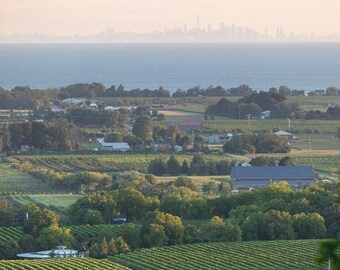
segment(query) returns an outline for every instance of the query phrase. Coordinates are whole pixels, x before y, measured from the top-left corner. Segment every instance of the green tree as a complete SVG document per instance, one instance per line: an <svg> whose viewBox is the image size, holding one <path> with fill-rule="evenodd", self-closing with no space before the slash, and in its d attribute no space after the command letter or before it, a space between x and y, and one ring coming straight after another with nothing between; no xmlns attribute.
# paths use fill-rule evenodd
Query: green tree
<svg viewBox="0 0 340 270"><path fill-rule="evenodd" d="M111 239L108 246L108 255L110 256L118 254L118 251L116 247L114 238L111 238Z"/></svg>
<svg viewBox="0 0 340 270"><path fill-rule="evenodd" d="M140 247L141 243L140 228L134 224L128 224L125 226L124 227L122 236L132 250L136 249L136 248Z"/></svg>
<svg viewBox="0 0 340 270"><path fill-rule="evenodd" d="M17 259L16 254L18 254L20 251L20 247L17 241L13 240L10 240L5 242L3 241L0 242L0 260L7 259Z"/></svg>
<svg viewBox="0 0 340 270"><path fill-rule="evenodd" d="M318 255L316 259L316 263L323 264L327 263L332 264L332 269L335 270L340 270L340 256L338 252L339 251L340 243L340 236L337 236L339 237L333 239L327 240L323 240L319 245Z"/></svg>
<svg viewBox="0 0 340 270"><path fill-rule="evenodd" d="M326 233L325 221L324 219L320 214L316 213L312 213L304 214L306 213L301 213L293 216L293 227L296 234L296 238L299 239L321 239L325 237Z"/></svg>
<svg viewBox="0 0 340 270"><path fill-rule="evenodd" d="M150 116L141 116L137 118L133 126L132 133L137 137L143 140L150 138L151 138L152 132L152 124Z"/></svg>
<svg viewBox="0 0 340 270"><path fill-rule="evenodd" d="M85 214L82 220L83 223L85 224L94 225L101 224L105 223L102 215L101 211L94 209L87 209Z"/></svg>
<svg viewBox="0 0 340 270"><path fill-rule="evenodd" d="M33 210L32 212L28 213L28 220L25 220L23 226L23 231L33 236L33 237L37 237L39 236L42 229L46 227L49 227L53 225L57 226L59 222L60 218L56 213L47 209L43 209L42 212L39 208L38 210Z"/></svg>
<svg viewBox="0 0 340 270"><path fill-rule="evenodd" d="M37 242L41 249L50 249L54 248L59 245L63 245L66 246L71 247L73 242L75 241L74 237L71 235L70 230L69 228L60 227L56 224L52 224L51 226L42 228L39 238L38 237Z"/></svg>
<svg viewBox="0 0 340 270"><path fill-rule="evenodd" d="M104 238L101 243L101 256L102 258L106 258L108 256L109 252L109 247L105 237Z"/></svg>
<svg viewBox="0 0 340 270"><path fill-rule="evenodd" d="M156 158L152 161L150 163L148 168L148 172L158 176L160 176L166 173L167 169L167 163L166 163L164 158L163 157L160 157Z"/></svg>
<svg viewBox="0 0 340 270"><path fill-rule="evenodd" d="M145 218L142 223L141 229L142 243L143 246L147 247L163 245L172 245L181 244L183 239L184 233L184 227L180 218L179 217L157 211L155 212L150 212Z"/></svg>
<svg viewBox="0 0 340 270"><path fill-rule="evenodd" d="M260 157L256 157L251 160L250 163L253 166L276 166L275 160L272 158L271 157L259 156Z"/></svg>
<svg viewBox="0 0 340 270"><path fill-rule="evenodd" d="M117 249L118 254L125 254L129 252L130 250L128 245L124 240L122 237L117 237L115 240L115 245Z"/></svg>
<svg viewBox="0 0 340 270"><path fill-rule="evenodd" d="M171 155L171 156L167 162L167 170L170 175L174 176L179 175L181 171L181 167L180 164L174 155Z"/></svg>
<svg viewBox="0 0 340 270"><path fill-rule="evenodd" d="M288 156L285 157L284 157L278 162L278 166L295 166L295 164L292 158Z"/></svg>
<svg viewBox="0 0 340 270"><path fill-rule="evenodd" d="M135 218L136 219L140 219L147 211L147 201L143 194L139 191L136 190L132 188L126 188L119 191L118 200L118 207L121 213L127 216L127 218L131 219Z"/></svg>
<svg viewBox="0 0 340 270"><path fill-rule="evenodd" d="M0 226L11 226L13 222L13 208L11 204L7 198L5 198L0 201Z"/></svg>
<svg viewBox="0 0 340 270"><path fill-rule="evenodd" d="M242 239L241 234L242 234L241 230L239 226L229 221L224 221L223 218L222 218L215 216L210 221L203 229L204 240L210 242L231 242L238 241Z"/></svg>

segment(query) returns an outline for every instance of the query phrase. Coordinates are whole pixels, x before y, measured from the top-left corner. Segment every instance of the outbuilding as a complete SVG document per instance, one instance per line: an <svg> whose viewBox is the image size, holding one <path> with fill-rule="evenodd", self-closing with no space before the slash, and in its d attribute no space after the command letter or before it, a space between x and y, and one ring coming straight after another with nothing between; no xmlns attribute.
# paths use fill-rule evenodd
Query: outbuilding
<svg viewBox="0 0 340 270"><path fill-rule="evenodd" d="M248 167L234 166L231 171L231 180L235 182L237 186L263 186L277 182L283 181L287 182L292 186L306 185L310 183L316 183L315 178L315 174L313 168L309 166L256 166Z"/></svg>
<svg viewBox="0 0 340 270"><path fill-rule="evenodd" d="M101 150L105 150L105 151L109 150L114 151L122 151L124 152L130 150L130 146L126 142L112 143L107 143L103 142L102 144L101 142Z"/></svg>

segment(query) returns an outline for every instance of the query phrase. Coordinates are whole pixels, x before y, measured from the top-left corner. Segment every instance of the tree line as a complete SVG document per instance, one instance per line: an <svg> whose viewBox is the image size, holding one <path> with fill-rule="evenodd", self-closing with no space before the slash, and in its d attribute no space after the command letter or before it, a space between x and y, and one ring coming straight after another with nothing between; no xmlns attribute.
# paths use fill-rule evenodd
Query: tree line
<svg viewBox="0 0 340 270"><path fill-rule="evenodd" d="M239 119L245 119L248 114L252 117L259 117L262 111L271 111L270 117L275 118L303 118L304 111L302 107L296 103L288 102L285 96L281 94L273 92L261 92L252 94L240 99L236 102L231 101L225 98L223 98L215 104L211 105L206 109L205 114L208 116L220 116Z"/></svg>
<svg viewBox="0 0 340 270"><path fill-rule="evenodd" d="M210 96L247 96L258 92L249 86L244 84L236 87L226 89L221 86L211 86L204 88L197 86L185 90L177 89L172 95L169 90L160 87L157 89L136 89L126 90L123 85L107 87L100 83L94 82L92 83L78 83L59 88L51 88L42 90L38 89L32 89L28 86L17 86L9 91L0 87L0 109L28 109L33 110L42 109L46 109L50 107L50 101L55 102L71 98L86 98L90 99L98 97L151 97L155 98L166 97L180 98L187 97ZM273 87L268 90L269 93L276 93L285 96L305 96L305 90L290 89L286 86L280 86L279 88ZM337 87L328 87L322 94L316 91L308 93L311 95L321 95L334 96L339 95L340 91Z"/></svg>

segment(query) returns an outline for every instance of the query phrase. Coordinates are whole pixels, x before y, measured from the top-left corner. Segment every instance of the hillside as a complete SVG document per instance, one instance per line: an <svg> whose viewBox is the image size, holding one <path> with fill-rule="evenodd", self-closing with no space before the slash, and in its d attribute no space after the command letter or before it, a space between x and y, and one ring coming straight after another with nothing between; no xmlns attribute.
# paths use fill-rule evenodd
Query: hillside
<svg viewBox="0 0 340 270"><path fill-rule="evenodd" d="M148 249L144 249L137 252L111 257L110 260L134 269L150 269L155 270L164 269L175 269L179 270L186 269L215 269L246 270L250 269L265 270L279 270L324 269L313 262L317 252L318 240L292 240L290 241L268 241L225 243L213 243L173 246L169 247Z"/></svg>

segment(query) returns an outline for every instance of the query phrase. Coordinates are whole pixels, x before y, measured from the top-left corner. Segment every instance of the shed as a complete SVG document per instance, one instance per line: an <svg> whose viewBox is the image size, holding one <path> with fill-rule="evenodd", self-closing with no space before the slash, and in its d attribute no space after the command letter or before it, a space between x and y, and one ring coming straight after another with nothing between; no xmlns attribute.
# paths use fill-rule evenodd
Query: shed
<svg viewBox="0 0 340 270"><path fill-rule="evenodd" d="M310 166L277 166L279 167L271 166L257 166L247 167L233 166L231 172L231 179L239 186L264 186L270 184L274 182L285 181L289 183L292 186L306 185L310 183L316 183L314 169Z"/></svg>
<svg viewBox="0 0 340 270"><path fill-rule="evenodd" d="M126 142L112 143L108 143L102 142L101 145L101 150L105 150L118 151L122 151L124 152L130 150L130 146Z"/></svg>
<svg viewBox="0 0 340 270"><path fill-rule="evenodd" d="M274 134L282 138L285 138L286 139L288 143L290 143L295 142L293 141L297 139L297 137L293 135L293 134L283 130L281 130L274 133Z"/></svg>

